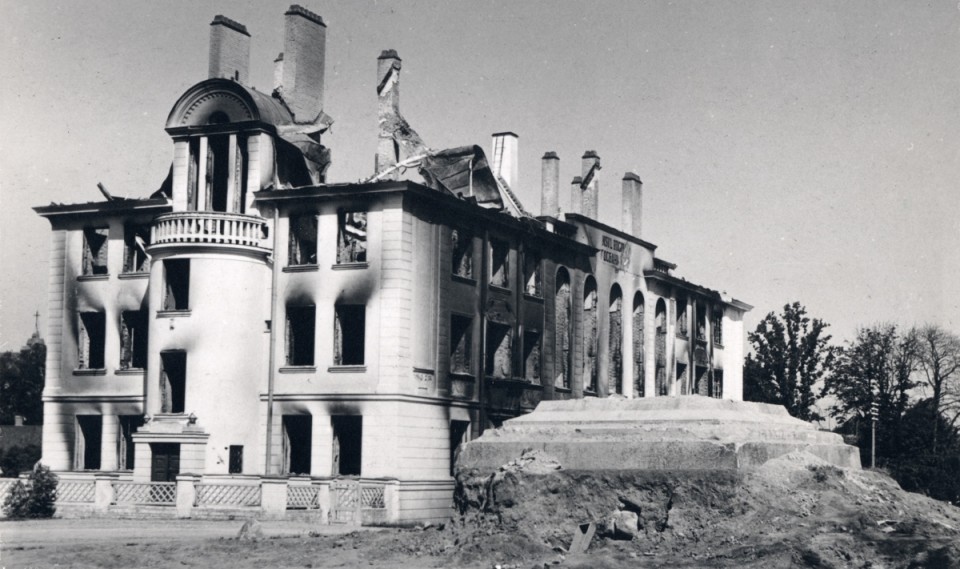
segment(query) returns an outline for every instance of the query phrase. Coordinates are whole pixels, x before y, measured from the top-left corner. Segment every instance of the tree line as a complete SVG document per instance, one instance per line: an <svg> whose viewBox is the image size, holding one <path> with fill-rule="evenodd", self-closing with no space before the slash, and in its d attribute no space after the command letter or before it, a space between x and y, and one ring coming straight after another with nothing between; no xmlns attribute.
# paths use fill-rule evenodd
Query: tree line
<svg viewBox="0 0 960 569"><path fill-rule="evenodd" d="M938 325L926 325L907 328L884 322L860 327L855 337L840 345L832 345L827 322L808 316L805 306L797 302L785 305L781 314L769 313L747 337L753 352L746 356L744 367L744 399L782 405L794 416L807 421L821 421L828 416L836 422L835 430L861 449L862 464L868 466L874 458L877 466L885 469L905 488L960 505L960 434L957 423L960 418L960 336ZM873 422L876 421L875 457L871 455Z"/></svg>

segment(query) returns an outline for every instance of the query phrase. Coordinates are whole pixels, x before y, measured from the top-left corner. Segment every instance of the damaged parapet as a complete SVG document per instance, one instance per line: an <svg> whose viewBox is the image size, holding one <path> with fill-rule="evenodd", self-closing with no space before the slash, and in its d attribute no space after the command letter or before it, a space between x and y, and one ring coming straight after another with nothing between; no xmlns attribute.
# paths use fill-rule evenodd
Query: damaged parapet
<svg viewBox="0 0 960 569"><path fill-rule="evenodd" d="M595 151L589 150L582 156L582 164L581 197L582 201L581 208L581 214L589 218L594 219L598 219L598 200L599 182L600 158Z"/></svg>
<svg viewBox="0 0 960 569"><path fill-rule="evenodd" d="M494 173L500 177L506 183L508 187L516 189L518 182L518 135L512 132L500 132L492 135L493 164Z"/></svg>
<svg viewBox="0 0 960 569"><path fill-rule="evenodd" d="M211 24L209 50L209 78L224 78L234 80L247 85L250 57L250 35L244 25L222 15L216 15Z"/></svg>
<svg viewBox="0 0 960 569"><path fill-rule="evenodd" d="M400 161L426 154L429 150L418 134L401 115L399 108L399 96L401 60L396 51L391 49L382 52L378 58L377 72L378 76L377 86L378 102L378 145L375 163L375 170L380 179L399 179L399 169L395 168Z"/></svg>
<svg viewBox="0 0 960 569"><path fill-rule="evenodd" d="M642 226L642 182L639 176L635 173L631 172L626 172L622 180L622 206L623 210L622 219L622 230L638 238L642 238L641 232Z"/></svg>
<svg viewBox="0 0 960 569"><path fill-rule="evenodd" d="M559 158L555 151L547 151L542 158L542 181L541 204L541 215L558 218L560 209L559 204Z"/></svg>
<svg viewBox="0 0 960 569"><path fill-rule="evenodd" d="M326 25L320 16L298 5L292 5L285 13L285 25L284 48L281 61L282 69L278 74L282 77L279 91L282 98L298 123L314 122L323 110L324 89Z"/></svg>
<svg viewBox="0 0 960 569"><path fill-rule="evenodd" d="M570 209L570 213L576 214L580 214L583 212L582 183L582 176L575 176L571 182Z"/></svg>

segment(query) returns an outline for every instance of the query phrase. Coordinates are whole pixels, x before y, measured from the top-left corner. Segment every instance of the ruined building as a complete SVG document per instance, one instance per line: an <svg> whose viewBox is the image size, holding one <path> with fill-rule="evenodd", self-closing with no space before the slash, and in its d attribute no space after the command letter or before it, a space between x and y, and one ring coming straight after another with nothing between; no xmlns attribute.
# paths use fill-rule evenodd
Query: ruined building
<svg viewBox="0 0 960 569"><path fill-rule="evenodd" d="M327 27L319 15L294 5L285 13L285 38L271 94L251 88L247 79L251 37L245 26L218 15L210 25L209 78L190 87L173 106L166 123L174 157L169 175L149 199L115 198L104 190L106 201L36 207L52 226L43 461L63 476L61 499L102 508L175 505L179 515L216 507L320 510L329 521L409 521L439 519L449 516L452 459L458 445L487 427L531 410L542 400L620 395L631 398L689 394L740 400L744 303L677 277L642 234L642 182L633 172L607 182L597 152L584 152L571 184L560 183L561 159L551 151L543 155L541 216L533 215L517 200L518 136L507 131L493 135L489 153L479 146L431 149L399 112L400 56L388 49L376 61L379 126L375 169L364 182L337 183L325 177L332 155L323 138L333 121L324 106L324 55ZM623 224L617 229L596 220L600 199L623 199ZM559 192L572 192L573 212L559 212Z"/></svg>

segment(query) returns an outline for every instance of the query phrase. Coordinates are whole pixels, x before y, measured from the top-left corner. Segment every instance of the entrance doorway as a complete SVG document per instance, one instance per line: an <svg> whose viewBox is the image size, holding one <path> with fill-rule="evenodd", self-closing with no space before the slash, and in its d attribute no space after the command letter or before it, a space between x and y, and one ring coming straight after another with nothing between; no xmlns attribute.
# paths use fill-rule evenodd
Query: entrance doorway
<svg viewBox="0 0 960 569"><path fill-rule="evenodd" d="M151 481L156 482L172 482L176 481L176 477L179 473L180 465L180 443L150 443L152 455L151 470Z"/></svg>

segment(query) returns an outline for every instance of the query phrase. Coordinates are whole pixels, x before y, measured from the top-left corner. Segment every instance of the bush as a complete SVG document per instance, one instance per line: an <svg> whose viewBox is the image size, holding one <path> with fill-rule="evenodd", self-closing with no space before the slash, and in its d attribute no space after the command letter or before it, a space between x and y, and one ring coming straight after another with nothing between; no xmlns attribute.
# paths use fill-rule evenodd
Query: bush
<svg viewBox="0 0 960 569"><path fill-rule="evenodd" d="M54 515L57 495L58 478L48 467L38 464L31 473L26 484L19 480L14 484L3 505L4 514L8 517L13 519L32 518L49 518Z"/></svg>
<svg viewBox="0 0 960 569"><path fill-rule="evenodd" d="M3 477L17 477L22 472L30 471L41 458L41 448L37 445L13 446L6 450L6 452L0 453L0 469Z"/></svg>

